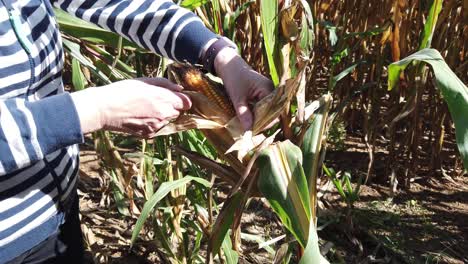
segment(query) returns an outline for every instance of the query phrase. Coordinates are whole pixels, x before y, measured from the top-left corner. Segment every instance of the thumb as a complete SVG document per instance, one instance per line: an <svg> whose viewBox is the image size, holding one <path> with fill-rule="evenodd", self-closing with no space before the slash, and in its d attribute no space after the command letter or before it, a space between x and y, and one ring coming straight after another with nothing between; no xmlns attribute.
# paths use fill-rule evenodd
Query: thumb
<svg viewBox="0 0 468 264"><path fill-rule="evenodd" d="M170 90L179 92L183 90L183 87L179 86L181 85L176 84L165 78L155 78L143 77L139 77L141 78L137 78L137 79L146 83L147 84L160 87L165 88Z"/></svg>
<svg viewBox="0 0 468 264"><path fill-rule="evenodd" d="M236 111L238 117L245 131L246 130L250 130L252 129L253 121L253 117L251 112L246 101L242 100L244 101L234 102L234 107Z"/></svg>
<svg viewBox="0 0 468 264"><path fill-rule="evenodd" d="M173 103L174 108L177 110L187 110L191 108L192 107L192 103L190 99L186 94L178 92L173 92L177 99Z"/></svg>

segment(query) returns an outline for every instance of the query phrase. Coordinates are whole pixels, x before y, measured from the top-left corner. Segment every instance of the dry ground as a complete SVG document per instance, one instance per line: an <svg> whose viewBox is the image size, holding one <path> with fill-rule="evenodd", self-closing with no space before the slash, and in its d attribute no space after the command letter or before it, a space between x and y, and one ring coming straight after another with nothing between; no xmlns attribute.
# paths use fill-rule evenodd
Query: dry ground
<svg viewBox="0 0 468 264"><path fill-rule="evenodd" d="M326 196L327 202L318 226L324 227L318 234L323 240L323 245L328 257L335 263L468 263L468 177L446 178L435 175L432 177L422 177L415 180L410 190L400 191L392 198L386 183L376 182L362 187L361 198L346 218L346 206L335 192L331 191ZM89 262L104 263L162 263L157 250L150 241L141 241L130 251L129 244L132 228L136 221L136 217L121 217L110 199L109 191L106 187L109 181L103 174L100 168L98 159L93 151L88 149L81 152L81 180L79 184L79 191L82 216L82 225L89 248L88 254ZM276 218L262 201L254 201L250 205L244 218L244 232L263 235L270 238L283 234ZM366 161L365 153L352 151L327 154L327 159L332 159L338 163L347 163L357 171L365 171L362 164L353 161ZM241 259L243 263L271 263L271 257L263 250L256 250L249 248L250 253ZM381 163L386 161L384 156L376 161L377 172Z"/></svg>

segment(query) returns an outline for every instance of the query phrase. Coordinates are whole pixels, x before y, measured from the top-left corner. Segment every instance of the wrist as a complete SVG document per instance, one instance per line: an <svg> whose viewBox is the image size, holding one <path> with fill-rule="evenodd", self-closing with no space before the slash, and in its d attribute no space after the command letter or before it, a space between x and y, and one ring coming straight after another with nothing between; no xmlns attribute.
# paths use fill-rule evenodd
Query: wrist
<svg viewBox="0 0 468 264"><path fill-rule="evenodd" d="M217 76L223 79L228 74L240 73L245 70L249 70L250 66L243 60L235 50L228 48L224 48L219 52L214 61L214 68L216 72Z"/></svg>
<svg viewBox="0 0 468 264"><path fill-rule="evenodd" d="M79 118L82 131L83 135L89 133L99 130L103 128L105 123L103 119L102 111L99 106L99 102L95 101L96 95L96 88L89 88L84 90L70 94L76 109Z"/></svg>
<svg viewBox="0 0 468 264"><path fill-rule="evenodd" d="M225 37L219 37L208 41L204 48L203 48L202 52L200 56L200 64L202 64L204 69L209 72L213 74L220 74L216 70L215 62L216 58L225 57L229 54L237 54L237 47L232 41ZM219 56L220 53L224 54L223 56ZM229 50L229 52L226 51Z"/></svg>

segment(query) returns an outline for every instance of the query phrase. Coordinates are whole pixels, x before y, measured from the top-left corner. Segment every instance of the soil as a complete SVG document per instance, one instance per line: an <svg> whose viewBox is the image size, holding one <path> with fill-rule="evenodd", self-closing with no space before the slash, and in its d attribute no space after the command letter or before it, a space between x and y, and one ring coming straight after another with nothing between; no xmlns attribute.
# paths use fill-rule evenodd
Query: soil
<svg viewBox="0 0 468 264"><path fill-rule="evenodd" d="M374 179L361 187L359 200L349 207L331 186L322 188L322 201L319 220L319 234L323 251L331 263L468 263L468 176L449 177L433 172L433 175L415 178L410 189L405 190L400 185L397 192L392 194L387 182ZM83 230L88 248L87 255L88 263L164 263L152 241L140 241L130 250L131 232L136 221L134 216L123 216L119 213L109 193L109 178L101 169L98 158L93 150L84 145L81 155L81 159L79 191ZM243 232L264 237L269 239L281 236L284 232L278 220L262 199L254 199L248 206L243 218ZM364 145L357 139L346 142L347 148L343 151L327 153L327 162L341 168L350 170L354 176L366 174L367 156ZM272 263L272 256L263 249L257 249L254 242L243 241L245 255L240 258L240 263ZM383 173L386 153L377 150L375 168L376 174Z"/></svg>

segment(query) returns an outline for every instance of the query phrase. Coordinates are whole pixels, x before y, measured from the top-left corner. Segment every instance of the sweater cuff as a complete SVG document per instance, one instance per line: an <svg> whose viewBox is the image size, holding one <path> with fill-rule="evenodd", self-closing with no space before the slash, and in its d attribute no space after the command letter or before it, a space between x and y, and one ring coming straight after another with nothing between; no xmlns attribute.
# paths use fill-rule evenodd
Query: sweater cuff
<svg viewBox="0 0 468 264"><path fill-rule="evenodd" d="M200 58L199 57L203 49L209 41L215 39L218 35L214 33L205 27L201 21L195 21L185 26L182 31L178 34L174 51L176 55L176 60L181 61L187 61L192 64L199 63Z"/></svg>
<svg viewBox="0 0 468 264"><path fill-rule="evenodd" d="M34 118L37 128L37 136L43 153L49 153L68 146L84 142L83 134L81 129L79 117L69 93L64 93L62 94L53 96L32 102L26 102L26 106L30 109Z"/></svg>

